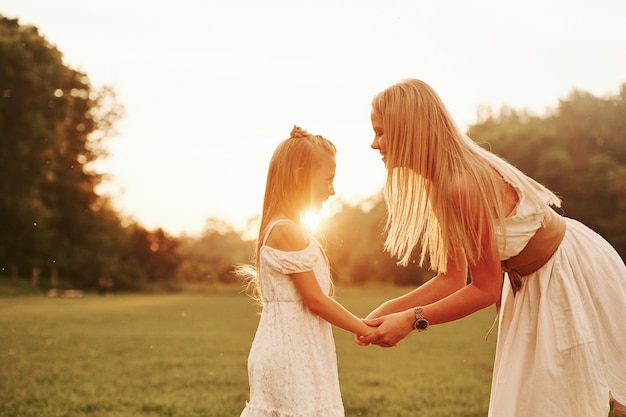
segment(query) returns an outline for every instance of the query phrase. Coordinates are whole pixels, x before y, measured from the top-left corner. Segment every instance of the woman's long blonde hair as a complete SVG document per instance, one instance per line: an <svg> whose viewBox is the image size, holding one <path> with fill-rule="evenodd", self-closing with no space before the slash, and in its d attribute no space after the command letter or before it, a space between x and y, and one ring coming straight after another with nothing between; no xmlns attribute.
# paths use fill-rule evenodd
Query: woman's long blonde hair
<svg viewBox="0 0 626 417"><path fill-rule="evenodd" d="M254 267L239 268L239 272L247 277L248 288L253 290L254 298L261 301L260 287L258 283L259 255L265 235L272 219L281 214L302 225L302 218L311 203L311 173L322 155L336 156L336 147L331 141L319 135L314 135L295 125L289 137L281 142L277 147L270 161L267 176L261 219L255 252Z"/></svg>
<svg viewBox="0 0 626 417"><path fill-rule="evenodd" d="M386 146L387 179L384 192L388 210L385 249L399 259L400 264L407 265L415 248L421 248L419 262L423 267L427 259L432 270L445 272L448 255L464 253L471 266L482 257L481 237L487 234L495 245L495 227L504 227L504 195L500 190L502 178L521 191L538 210L550 210L548 204L560 207L560 199L552 192L504 160L481 147L461 132L438 95L428 84L416 79L406 79L386 89L374 97L371 111L381 117Z"/></svg>

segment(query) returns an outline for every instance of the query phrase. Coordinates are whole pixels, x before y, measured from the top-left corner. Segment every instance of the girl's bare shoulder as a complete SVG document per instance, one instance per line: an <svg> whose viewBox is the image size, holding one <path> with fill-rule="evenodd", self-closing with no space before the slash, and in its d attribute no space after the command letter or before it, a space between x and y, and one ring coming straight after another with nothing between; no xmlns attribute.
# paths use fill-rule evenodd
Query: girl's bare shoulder
<svg viewBox="0 0 626 417"><path fill-rule="evenodd" d="M293 221L281 221L275 224L266 241L266 245L278 250L289 252L302 250L306 248L309 242L305 234L300 225Z"/></svg>

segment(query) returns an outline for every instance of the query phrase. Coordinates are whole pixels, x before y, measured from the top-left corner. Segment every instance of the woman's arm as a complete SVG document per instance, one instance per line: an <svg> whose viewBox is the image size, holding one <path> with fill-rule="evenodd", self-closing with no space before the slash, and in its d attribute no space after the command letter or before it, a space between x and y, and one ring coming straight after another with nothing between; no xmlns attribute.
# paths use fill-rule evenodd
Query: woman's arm
<svg viewBox="0 0 626 417"><path fill-rule="evenodd" d="M385 302L370 313L367 317L368 319L402 311L417 306L425 305L433 303L448 296L464 287L467 281L467 264L464 255L460 254L455 258L450 258L447 264L447 271L444 273L440 273L425 283L411 291L403 295Z"/></svg>
<svg viewBox="0 0 626 417"><path fill-rule="evenodd" d="M502 282L501 267L498 254L494 245L484 235L482 244L485 249L483 257L476 265L470 266L470 272L472 279L470 284L438 300L428 303L422 302L428 298L421 296L416 289L410 293L391 302L392 306L401 309L391 314L367 321L368 324L378 326L377 330L369 336L359 338L357 342L362 345L373 343L383 346L394 346L412 331L415 318L413 307L421 306L424 317L432 324L438 324L460 319L497 302L501 294ZM433 290L430 294L442 294L444 290ZM441 281L432 285L442 286Z"/></svg>

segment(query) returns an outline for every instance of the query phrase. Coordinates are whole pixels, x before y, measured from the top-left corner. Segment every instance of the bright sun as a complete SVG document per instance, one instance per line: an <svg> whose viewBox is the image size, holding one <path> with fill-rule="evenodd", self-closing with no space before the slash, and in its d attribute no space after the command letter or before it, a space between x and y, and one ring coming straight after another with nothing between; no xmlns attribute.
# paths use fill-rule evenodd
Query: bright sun
<svg viewBox="0 0 626 417"><path fill-rule="evenodd" d="M324 219L329 216L329 208L324 204L319 212L306 212L302 218L303 226L312 231L315 231Z"/></svg>

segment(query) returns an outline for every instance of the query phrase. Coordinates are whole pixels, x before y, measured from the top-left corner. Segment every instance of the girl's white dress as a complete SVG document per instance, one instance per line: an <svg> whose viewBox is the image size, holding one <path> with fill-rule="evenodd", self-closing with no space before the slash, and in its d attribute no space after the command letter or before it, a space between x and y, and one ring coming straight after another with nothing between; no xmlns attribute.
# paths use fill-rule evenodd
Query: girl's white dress
<svg viewBox="0 0 626 417"><path fill-rule="evenodd" d="M265 245L265 241L276 221L268 229L259 254L259 276L264 304L259 323L248 358L248 370L250 389L250 398L241 415L247 417L344 417L344 411L340 391L335 346L331 324L311 313L301 298L288 274L313 271L323 291L328 292L330 285L330 277L327 263L320 247L312 238L304 250L293 252L284 252Z"/></svg>
<svg viewBox="0 0 626 417"><path fill-rule="evenodd" d="M592 230L575 220L566 218L566 231L563 241L551 259L539 270L523 279L522 287L514 297L508 278L504 280L489 412L489 417L606 417L609 412L609 395L626 405L626 265L612 246ZM516 209L508 218L506 236L499 235L500 258L504 260L519 253L540 226L544 215L536 212L518 190L520 200Z"/></svg>

